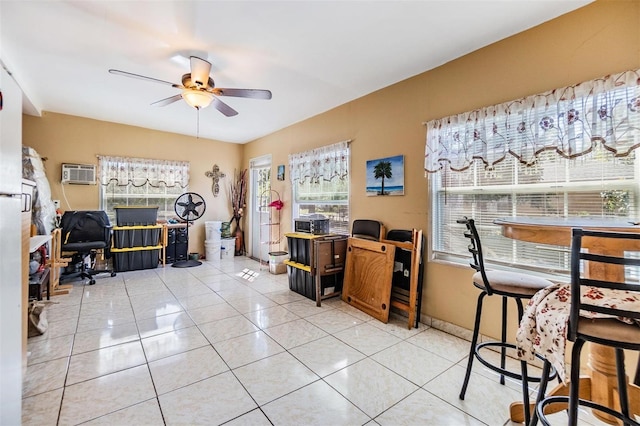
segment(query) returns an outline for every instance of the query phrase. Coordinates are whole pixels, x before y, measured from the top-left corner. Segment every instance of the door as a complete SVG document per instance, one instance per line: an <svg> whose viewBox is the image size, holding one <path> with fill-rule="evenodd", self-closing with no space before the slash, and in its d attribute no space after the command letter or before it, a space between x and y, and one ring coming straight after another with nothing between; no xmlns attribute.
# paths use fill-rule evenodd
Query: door
<svg viewBox="0 0 640 426"><path fill-rule="evenodd" d="M250 186L251 202L251 257L262 262L268 262L269 257L268 252L268 245L261 243L261 235L268 235L269 229L268 225L269 219L269 211L263 207L267 205L262 198L269 197L270 193L271 156L267 155L251 160L250 165L250 176L251 182Z"/></svg>

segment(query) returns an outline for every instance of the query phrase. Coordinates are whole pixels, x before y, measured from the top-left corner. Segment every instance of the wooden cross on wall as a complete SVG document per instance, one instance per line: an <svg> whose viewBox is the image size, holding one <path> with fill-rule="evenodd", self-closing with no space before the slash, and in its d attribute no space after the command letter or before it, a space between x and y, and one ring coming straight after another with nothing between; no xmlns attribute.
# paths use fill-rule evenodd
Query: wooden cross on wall
<svg viewBox="0 0 640 426"><path fill-rule="evenodd" d="M218 165L214 164L211 171L205 172L205 175L213 180L212 185L212 192L214 197L217 197L219 193L219 179L227 176L223 173L221 173Z"/></svg>

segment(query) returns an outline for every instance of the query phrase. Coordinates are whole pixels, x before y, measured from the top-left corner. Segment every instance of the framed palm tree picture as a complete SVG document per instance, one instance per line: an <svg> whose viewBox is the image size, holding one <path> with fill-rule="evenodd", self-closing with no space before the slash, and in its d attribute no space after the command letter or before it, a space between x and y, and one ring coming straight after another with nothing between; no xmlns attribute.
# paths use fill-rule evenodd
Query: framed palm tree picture
<svg viewBox="0 0 640 426"><path fill-rule="evenodd" d="M396 156L366 161L366 196L373 196L404 195L404 155L398 155Z"/></svg>

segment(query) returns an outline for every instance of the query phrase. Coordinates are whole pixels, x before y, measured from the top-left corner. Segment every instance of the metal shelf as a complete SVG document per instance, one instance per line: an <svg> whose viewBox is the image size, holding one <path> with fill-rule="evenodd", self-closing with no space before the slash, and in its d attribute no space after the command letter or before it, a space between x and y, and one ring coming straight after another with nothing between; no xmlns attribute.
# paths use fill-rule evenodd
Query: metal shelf
<svg viewBox="0 0 640 426"><path fill-rule="evenodd" d="M259 206L261 218L260 225L260 245L266 247L266 254L280 250L280 244L282 240L282 236L280 232L280 210L267 204L276 199L280 200L280 195L276 190L264 190L260 197L261 202L266 203ZM261 266L265 265L268 267L269 262L262 259L262 248L259 257ZM262 218L263 214L268 217Z"/></svg>

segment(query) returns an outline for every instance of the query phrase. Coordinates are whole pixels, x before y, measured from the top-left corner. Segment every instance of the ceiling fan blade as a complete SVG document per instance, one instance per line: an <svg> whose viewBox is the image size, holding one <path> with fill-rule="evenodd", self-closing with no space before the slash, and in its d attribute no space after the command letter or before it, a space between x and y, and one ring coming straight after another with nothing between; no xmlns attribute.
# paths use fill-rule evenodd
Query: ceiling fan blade
<svg viewBox="0 0 640 426"><path fill-rule="evenodd" d="M182 94L178 94L173 96L151 103L153 104L150 105L160 107L168 105L181 99L182 99Z"/></svg>
<svg viewBox="0 0 640 426"><path fill-rule="evenodd" d="M154 78L128 72L114 69L109 69L110 73L127 77L139 79L147 81L159 83L171 86L177 88L183 88L183 86L181 85L162 80Z"/></svg>
<svg viewBox="0 0 640 426"><path fill-rule="evenodd" d="M225 103L219 100L218 98L214 97L212 103L213 106L223 114L228 117L234 116L238 114L238 112Z"/></svg>
<svg viewBox="0 0 640 426"><path fill-rule="evenodd" d="M224 88L215 88L213 91L214 94L221 96L225 96L240 97L256 99L265 99L267 100L272 98L272 94L270 90L254 89L246 89Z"/></svg>
<svg viewBox="0 0 640 426"><path fill-rule="evenodd" d="M211 68L211 63L205 60L195 56L190 56L191 77L191 81L199 87L207 88L208 86L209 76Z"/></svg>

